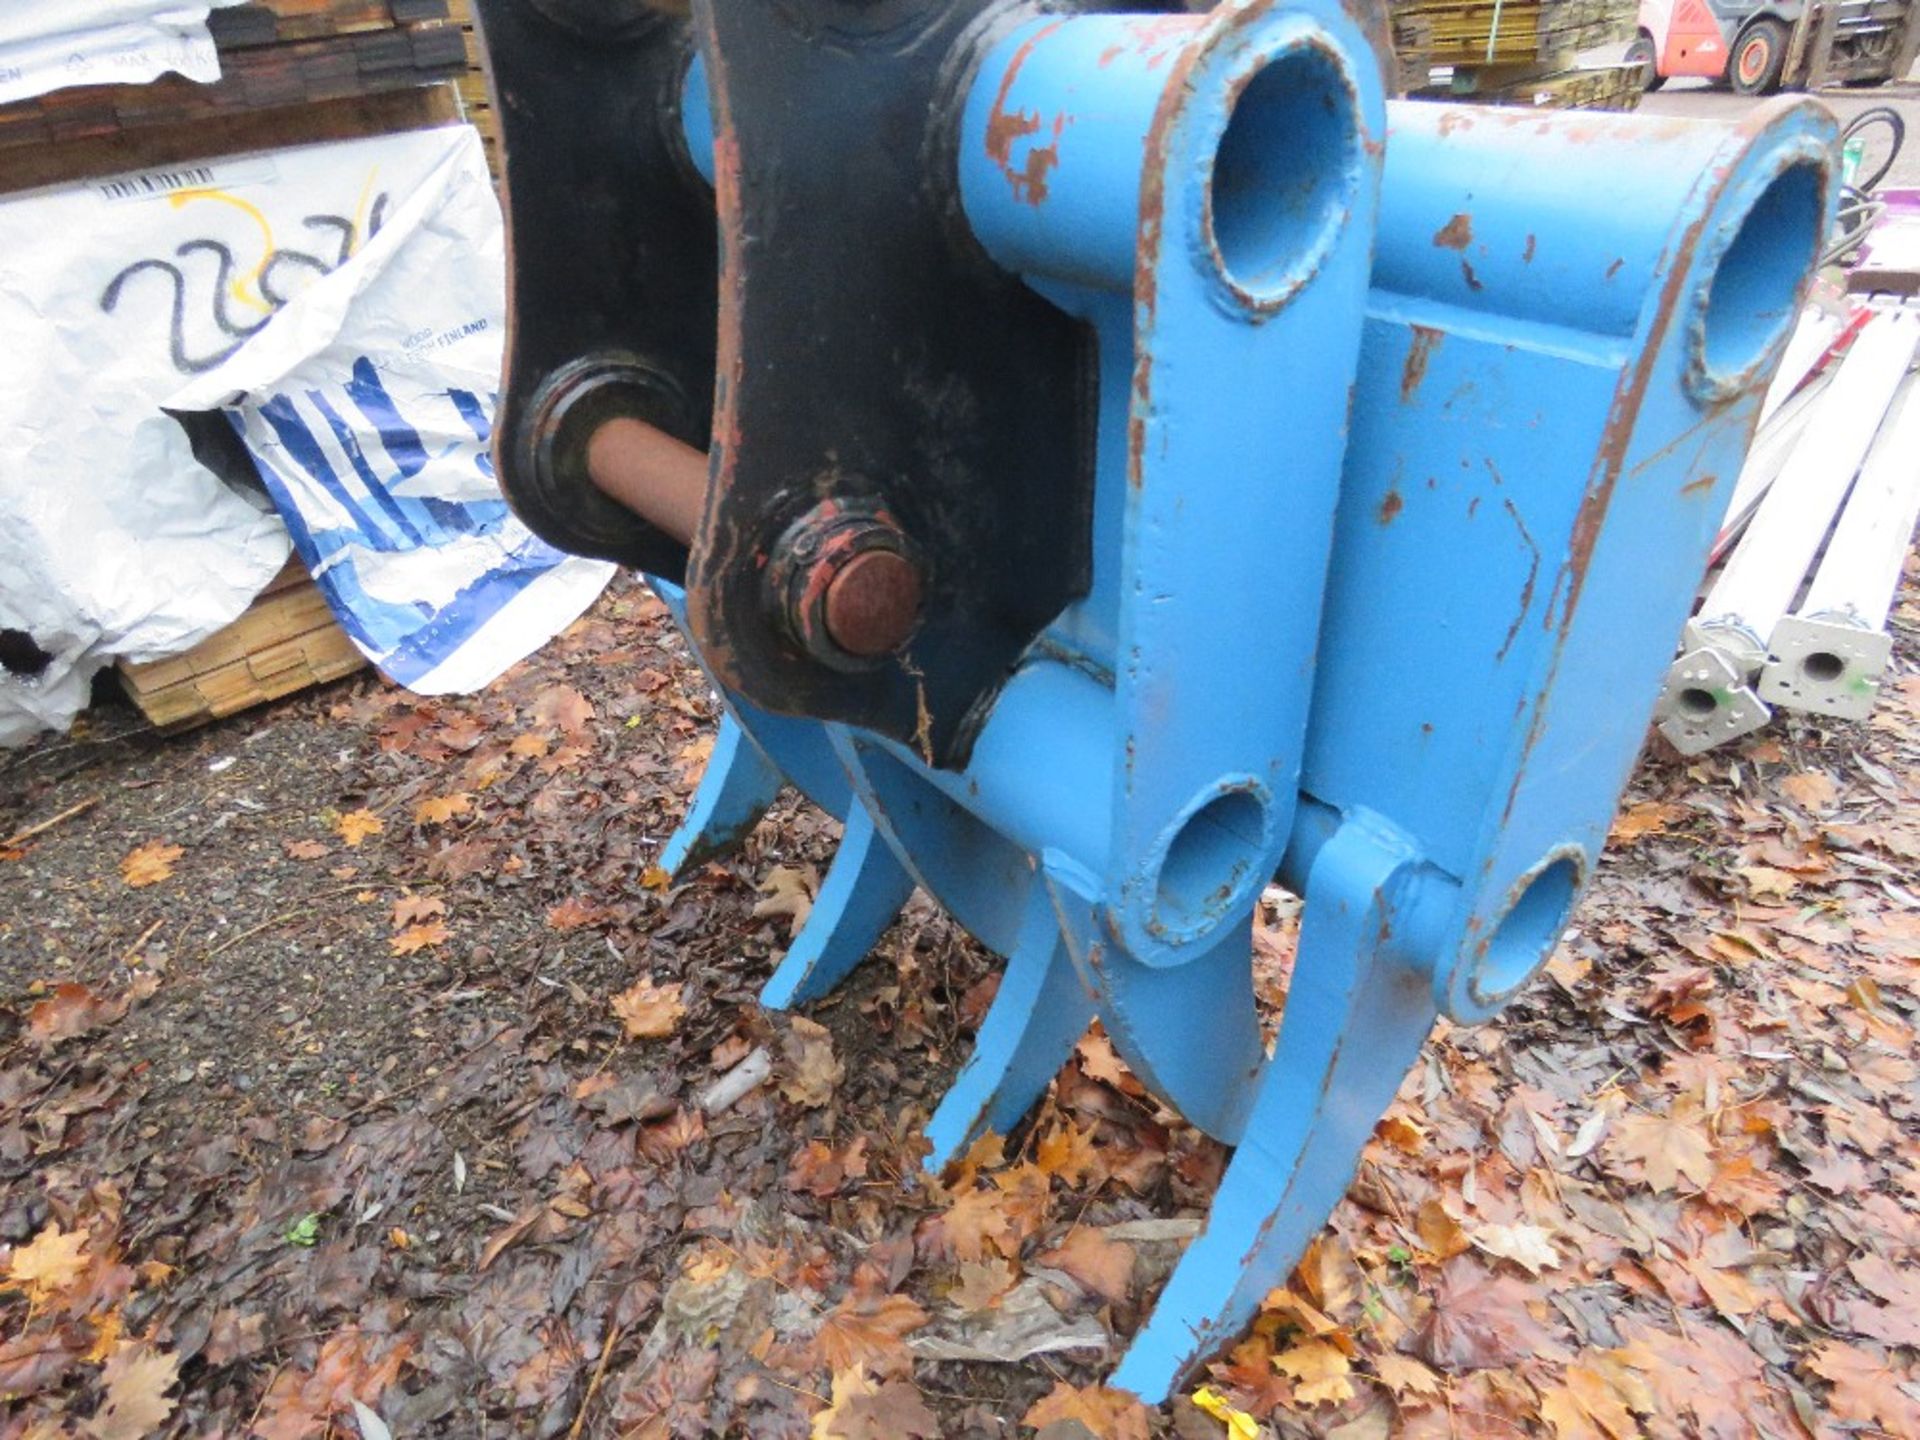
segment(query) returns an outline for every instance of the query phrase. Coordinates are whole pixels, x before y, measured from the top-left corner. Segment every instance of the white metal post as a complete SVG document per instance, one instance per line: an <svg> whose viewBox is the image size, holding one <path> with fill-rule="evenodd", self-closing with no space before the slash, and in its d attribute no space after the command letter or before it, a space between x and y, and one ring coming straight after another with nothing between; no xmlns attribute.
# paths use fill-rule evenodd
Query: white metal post
<svg viewBox="0 0 1920 1440"><path fill-rule="evenodd" d="M1920 517L1920 378L1909 375L1877 435L1801 607L1776 625L1769 658L1758 687L1760 695L1773 703L1841 718L1860 719L1871 713L1892 650L1885 628L1911 536Z"/></svg>

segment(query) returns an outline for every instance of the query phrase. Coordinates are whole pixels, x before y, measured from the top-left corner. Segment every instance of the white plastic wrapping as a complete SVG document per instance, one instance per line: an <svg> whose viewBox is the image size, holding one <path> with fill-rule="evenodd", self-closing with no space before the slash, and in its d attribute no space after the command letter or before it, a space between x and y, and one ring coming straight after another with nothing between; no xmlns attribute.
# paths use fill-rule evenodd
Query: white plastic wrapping
<svg viewBox="0 0 1920 1440"><path fill-rule="evenodd" d="M147 83L170 71L205 84L220 78L219 59L205 22L209 11L245 0L0 0L0 103L7 103L74 86L119 83Z"/></svg>

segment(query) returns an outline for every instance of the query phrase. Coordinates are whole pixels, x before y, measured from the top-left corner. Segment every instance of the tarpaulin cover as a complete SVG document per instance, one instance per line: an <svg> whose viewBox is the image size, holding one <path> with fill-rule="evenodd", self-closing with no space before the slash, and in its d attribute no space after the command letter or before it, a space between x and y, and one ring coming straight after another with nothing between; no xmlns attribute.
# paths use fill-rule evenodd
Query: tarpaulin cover
<svg viewBox="0 0 1920 1440"><path fill-rule="evenodd" d="M0 204L0 493L0 631L26 636L47 661L34 672L0 672L0 744L66 724L86 702L89 676L115 656L149 660L180 651L234 619L287 558L290 534L354 642L395 679L425 693L477 688L571 621L604 586L612 567L563 556L536 539L505 510L486 455L502 343L503 230L476 132L458 126L262 154L62 189ZM225 409L252 452L267 495L246 496L200 465L168 409Z"/></svg>

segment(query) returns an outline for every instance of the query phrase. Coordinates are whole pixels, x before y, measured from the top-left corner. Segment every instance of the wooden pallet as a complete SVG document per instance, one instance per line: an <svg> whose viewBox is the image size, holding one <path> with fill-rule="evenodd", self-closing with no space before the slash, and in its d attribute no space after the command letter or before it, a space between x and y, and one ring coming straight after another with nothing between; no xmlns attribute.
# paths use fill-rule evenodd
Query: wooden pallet
<svg viewBox="0 0 1920 1440"><path fill-rule="evenodd" d="M144 129L199 124L246 114L370 97L455 79L467 73L468 59L461 28L446 21L448 0L273 0L212 13L211 26L221 53L221 79L202 85L170 74L145 85L100 85L60 90L0 107L0 150L22 152ZM15 156L10 152L0 167L13 189Z"/></svg>
<svg viewBox="0 0 1920 1440"><path fill-rule="evenodd" d="M322 593L296 558L292 559L238 620L183 654L148 663L119 662L118 671L129 694L154 727L170 732L188 729L357 671L369 663L336 623Z"/></svg>

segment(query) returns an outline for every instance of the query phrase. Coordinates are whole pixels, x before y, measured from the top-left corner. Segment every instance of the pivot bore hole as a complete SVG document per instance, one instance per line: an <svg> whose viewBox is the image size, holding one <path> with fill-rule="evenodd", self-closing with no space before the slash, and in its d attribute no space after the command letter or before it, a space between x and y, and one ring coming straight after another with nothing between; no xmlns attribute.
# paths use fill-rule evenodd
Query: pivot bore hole
<svg viewBox="0 0 1920 1440"><path fill-rule="evenodd" d="M1731 382L1758 365L1792 321L1797 290L1811 263L1822 223L1822 173L1817 165L1809 161L1792 164L1774 177L1745 216L1714 269L1706 297L1701 344L1705 368L1712 380Z"/></svg>
<svg viewBox="0 0 1920 1440"><path fill-rule="evenodd" d="M1581 865L1573 856L1563 856L1548 863L1533 875L1491 932L1473 970L1474 998L1484 1004L1497 1002L1524 983L1552 951L1569 918L1581 876Z"/></svg>
<svg viewBox="0 0 1920 1440"><path fill-rule="evenodd" d="M1216 795L1187 818L1170 841L1159 871L1154 908L1155 923L1165 940L1176 944L1204 933L1245 899L1250 889L1266 879L1255 873L1254 862L1264 846L1266 814L1262 799L1243 788Z"/></svg>
<svg viewBox="0 0 1920 1440"><path fill-rule="evenodd" d="M1353 84L1335 54L1317 43L1304 43L1278 54L1248 80L1235 100L1213 161L1207 205L1211 240L1226 279L1252 303L1271 305L1283 300L1310 275L1345 220L1353 198L1358 168L1358 112Z"/></svg>

